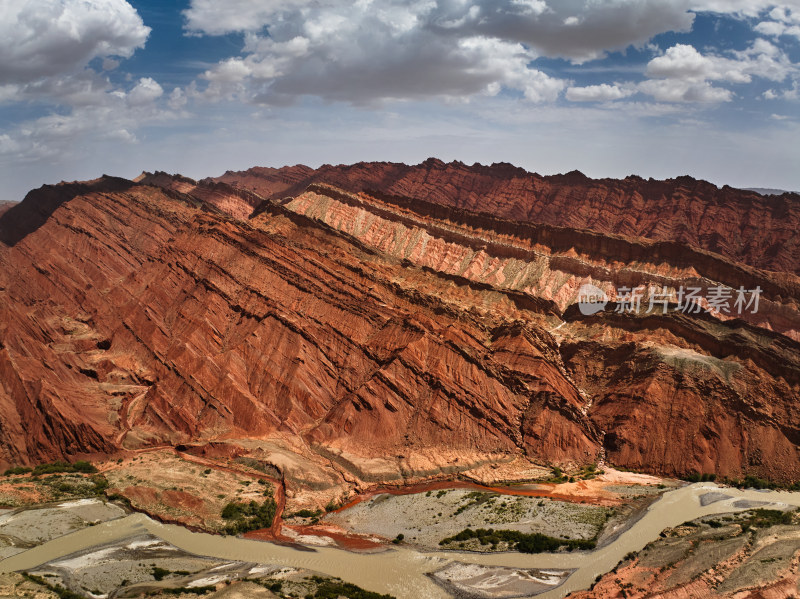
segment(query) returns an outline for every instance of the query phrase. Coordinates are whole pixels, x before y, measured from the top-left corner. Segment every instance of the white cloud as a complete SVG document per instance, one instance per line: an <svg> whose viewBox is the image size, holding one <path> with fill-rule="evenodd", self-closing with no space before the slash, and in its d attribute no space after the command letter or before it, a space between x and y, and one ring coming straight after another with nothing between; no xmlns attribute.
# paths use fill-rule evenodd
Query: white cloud
<svg viewBox="0 0 800 599"><path fill-rule="evenodd" d="M604 0L562 0L554 3L541 0L363 0L346 7L328 0L297 0L270 2L193 0L185 12L187 29L198 34L246 33L243 55L223 60L203 74L202 96L211 100L229 99L261 104L289 104L303 95L367 105L383 101L434 98L467 99L478 94L498 94L502 89L515 90L536 102L552 100L570 85L563 79L531 68L531 62L540 57L563 57L579 64L634 45L645 47L654 36L665 31L690 31L694 18L693 9L740 15L770 14L774 19L792 19L791 4L771 5L762 2L699 0ZM781 82L794 68L784 53L762 39L745 51L726 55L702 54L691 46L677 44L647 65L647 80L637 89L661 101L721 102L731 100L735 94L718 83L743 84L759 77ZM574 101L599 101L620 99L636 93L636 85L606 85L570 88L566 97Z"/></svg>
<svg viewBox="0 0 800 599"><path fill-rule="evenodd" d="M704 78L712 68L711 60L701 55L692 45L678 44L667 50L665 54L652 59L647 67L647 74L653 77L674 78L685 78L689 77Z"/></svg>
<svg viewBox="0 0 800 599"><path fill-rule="evenodd" d="M0 83L28 83L44 77L62 74L82 67L92 59L98 57L130 57L137 48L143 47L150 31L133 7L124 0L2 0L0 8Z"/></svg>
<svg viewBox="0 0 800 599"><path fill-rule="evenodd" d="M148 77L146 78L141 78L137 84L127 93L127 99L130 106L144 106L152 103L163 95L163 89L156 81Z"/></svg>
<svg viewBox="0 0 800 599"><path fill-rule="evenodd" d="M512 4L522 8L524 14L538 16L552 9L550 9L545 0L512 0Z"/></svg>
<svg viewBox="0 0 800 599"><path fill-rule="evenodd" d="M106 94L111 91L111 86L108 80L93 71L87 69L61 75L41 78L33 81L21 84L13 84L0 87L0 103L45 101L63 106L83 106L104 103Z"/></svg>
<svg viewBox="0 0 800 599"><path fill-rule="evenodd" d="M768 10L773 10L800 9L800 0L785 0L777 2L774 0L693 0L690 4L691 10L698 11L705 11L729 14L734 14L749 17L756 17Z"/></svg>
<svg viewBox="0 0 800 599"><path fill-rule="evenodd" d="M501 0L485 0L481 19L466 24L462 30L463 34L482 34L525 44L541 56L566 58L578 64L604 57L610 51L623 50L631 45L642 46L656 35L669 31L690 31L695 15L688 11L688 3L684 0L669 2L658 0L563 0L549 3L548 10L537 14L516 14L513 4L507 4Z"/></svg>
<svg viewBox="0 0 800 599"><path fill-rule="evenodd" d="M168 101L168 106L173 110L178 110L182 109L186 105L188 101L186 93L180 88L176 86L170 94Z"/></svg>
<svg viewBox="0 0 800 599"><path fill-rule="evenodd" d="M74 154L101 141L108 140L125 143L135 143L137 138L134 132L144 124L163 123L179 116L176 112L164 109L158 101L163 94L161 86L151 78L143 78L127 93L118 89L107 92L90 104L72 107L67 113L53 113L20 123L15 129L0 134L0 138L5 138L6 142L0 145L0 154L11 154L18 160L56 159L63 154Z"/></svg>
<svg viewBox="0 0 800 599"><path fill-rule="evenodd" d="M330 35L342 42L349 41L340 35L346 30L356 37L349 40L356 47L361 37L370 37L371 33L366 26L377 21L391 33L425 31L428 38L441 37L470 38L477 37L495 38L512 43L522 43L536 55L567 58L576 62L583 62L604 56L606 52L646 43L655 35L668 31L689 31L695 17L688 9L688 0L665 2L661 0L564 0L548 3L543 0L419 0L408 2L397 0L362 0L351 6L324 0L291 0L287 2L239 0L220 2L213 0L193 0L185 13L187 29L192 33L215 35L233 32L258 32L267 26L273 39L284 41L299 34L303 30L313 38L318 34ZM366 19L368 13L375 19Z"/></svg>
<svg viewBox="0 0 800 599"><path fill-rule="evenodd" d="M768 17L772 20L766 20L759 23L754 28L757 32L769 37L792 36L800 39L800 7L796 8L792 10L785 7L777 7L769 12Z"/></svg>
<svg viewBox="0 0 800 599"><path fill-rule="evenodd" d="M656 100L660 102L697 102L704 103L727 102L733 100L734 94L729 90L715 87L706 81L692 81L677 79L652 79L640 83L638 87L640 91L652 96Z"/></svg>
<svg viewBox="0 0 800 599"><path fill-rule="evenodd" d="M0 104L24 103L40 116L20 122L1 132L0 152L19 161L53 159L63 153L80 154L82 144L91 145L99 141L136 142L135 130L143 124L157 122L174 117L175 113L166 109L161 85L151 77L143 77L122 87L112 84L106 72L118 68L123 60L145 45L150 30L130 4L123 0L3 0L0 9ZM99 72L88 65L97 58L103 72Z"/></svg>
<svg viewBox="0 0 800 599"><path fill-rule="evenodd" d="M515 90L534 102L554 100L565 87L567 82L529 67L538 54L520 43L487 35L462 35L449 17L456 16L471 19L482 11L466 5L462 13L433 14L436 3L425 0L409 4L387 2L361 3L348 8L315 6L297 14L277 16L269 36L250 32L245 34L244 56L223 60L200 76L207 84L201 95L209 100L232 99L259 104L288 104L302 96L313 96L356 104L372 104L384 101L435 98L465 100L476 95L495 95L503 89ZM543 10L541 4L528 2L524 7L530 11Z"/></svg>
<svg viewBox="0 0 800 599"><path fill-rule="evenodd" d="M250 0L192 0L188 9L183 12L186 19L186 28L192 32L214 35L220 35L232 32L247 31L259 31L281 13L301 9L306 9L316 5L333 3L317 2L313 0L261 0L257 2Z"/></svg>
<svg viewBox="0 0 800 599"><path fill-rule="evenodd" d="M789 2L778 5L752 1L678 0L562 0L555 2L539 0L360 0L347 7L329 0L291 0L287 2L238 0L223 3L210 0L193 0L185 13L187 30L197 34L245 33L243 54L221 61L201 75L201 96L211 100L236 100L260 104L287 105L303 95L367 105L384 101L432 98L465 99L482 94L495 95L503 89L518 91L531 101L553 100L570 85L566 80L531 68L531 62L541 57L565 57L578 65L632 45L643 47L658 33L690 31L696 10L715 11L740 16L762 14L784 23L794 15ZM678 44L648 64L647 80L637 89L662 101L718 102L731 100L735 94L718 83L743 84L759 77L781 82L794 69L786 55L763 39L745 51L724 56L699 52L691 46ZM636 85L606 85L570 88L568 98L575 101L598 101L620 99L634 94Z"/></svg>
<svg viewBox="0 0 800 599"><path fill-rule="evenodd" d="M729 53L733 58L711 54L702 54L691 45L677 44L666 51L663 55L654 58L647 64L646 75L651 78L639 84L640 91L653 96L657 101L674 102L724 102L733 100L734 94L731 90L713 86L711 82L725 82L737 84L750 83L754 76L778 82L783 81L796 71L796 66L792 64L784 52L766 40L756 39L749 49Z"/></svg>
<svg viewBox="0 0 800 599"><path fill-rule="evenodd" d="M582 87L570 87L566 93L566 98L571 101L578 102L593 102L618 100L629 96L636 92L635 90L622 88L617 85L602 84Z"/></svg>
<svg viewBox="0 0 800 599"><path fill-rule="evenodd" d="M776 100L780 99L794 101L800 99L800 79L796 79L792 82L792 86L793 87L781 90L770 89L762 94L762 98L769 100Z"/></svg>

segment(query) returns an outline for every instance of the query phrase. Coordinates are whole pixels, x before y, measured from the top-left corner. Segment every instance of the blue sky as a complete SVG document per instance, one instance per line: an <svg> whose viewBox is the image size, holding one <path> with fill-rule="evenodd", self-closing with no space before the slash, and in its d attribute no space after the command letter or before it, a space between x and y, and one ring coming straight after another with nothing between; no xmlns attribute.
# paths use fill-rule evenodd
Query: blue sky
<svg viewBox="0 0 800 599"><path fill-rule="evenodd" d="M778 3L755 0L411 0L366 0L344 3L327 0L189 0L170 2L123 0L6 0L0 8L0 175L5 183L0 199L19 200L28 189L60 180L93 178L103 173L132 177L144 170L165 170L199 178L257 165L348 163L364 160L421 161L428 157L484 163L507 161L544 175L578 169L593 177L623 177L632 173L657 179L687 174L721 184L800 189L800 0Z"/></svg>

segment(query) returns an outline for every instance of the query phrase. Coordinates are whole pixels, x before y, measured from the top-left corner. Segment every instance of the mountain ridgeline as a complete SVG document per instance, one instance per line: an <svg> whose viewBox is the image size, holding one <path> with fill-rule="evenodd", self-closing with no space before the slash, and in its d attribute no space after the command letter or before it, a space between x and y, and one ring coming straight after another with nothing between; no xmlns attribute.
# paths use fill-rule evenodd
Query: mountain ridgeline
<svg viewBox="0 0 800 599"><path fill-rule="evenodd" d="M0 214L0 463L25 465L161 445L232 443L247 438L294 456L296 485L333 485L407 481L458 475L484 481L525 472L531 463L566 466L606 461L626 468L677 476L698 472L738 479L748 475L789 483L800 479L800 248L800 195L762 196L685 177L672 180L590 180L578 172L545 178L508 165L470 166L431 159L421 164L363 163L350 166L259 168L200 181L161 173L144 173L134 181L112 178L42 187ZM693 310L647 310L657 293L675 299L687 287L735 298L740 290L759 290L757 309L720 311L704 300ZM577 306L586 283L607 294L607 309L587 315ZM626 310L623 289L644 289L640 310Z"/></svg>

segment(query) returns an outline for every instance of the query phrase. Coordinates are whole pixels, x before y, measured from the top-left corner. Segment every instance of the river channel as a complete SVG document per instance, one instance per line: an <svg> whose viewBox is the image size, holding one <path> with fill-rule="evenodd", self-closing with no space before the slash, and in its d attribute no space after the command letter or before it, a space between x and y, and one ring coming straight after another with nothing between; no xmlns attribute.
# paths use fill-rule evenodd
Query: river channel
<svg viewBox="0 0 800 599"><path fill-rule="evenodd" d="M392 594L399 599L444 599L449 595L426 575L454 561L503 567L575 570L560 586L537 596L542 599L560 598L574 591L588 588L596 577L609 571L629 552L638 551L656 538L662 530L696 518L716 514L742 511L748 507L771 507L800 506L800 493L730 489L709 483L698 483L667 492L650 506L646 512L612 542L594 551L546 554L443 552L423 552L403 545L381 553L358 553L327 547L304 550L265 542L193 532L179 526L159 523L142 514L134 514L62 536L1 561L0 572L30 569L52 560L99 545L110 543L138 533L149 532L188 552L202 556L303 568L338 577L373 591ZM701 496L714 493L715 502L702 506ZM720 499L720 493L729 497Z"/></svg>

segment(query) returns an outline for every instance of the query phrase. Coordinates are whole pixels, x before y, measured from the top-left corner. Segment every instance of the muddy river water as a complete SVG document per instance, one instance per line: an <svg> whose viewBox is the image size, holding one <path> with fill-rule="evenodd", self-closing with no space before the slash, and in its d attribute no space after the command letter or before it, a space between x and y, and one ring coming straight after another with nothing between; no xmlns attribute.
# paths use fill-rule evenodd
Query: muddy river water
<svg viewBox="0 0 800 599"><path fill-rule="evenodd" d="M258 541L192 532L180 526L161 524L141 514L135 514L68 534L1 561L0 572L28 569L60 557L147 531L186 551L203 556L304 568L341 578L373 591L392 594L400 599L446 598L448 594L425 575L453 562L522 568L575 570L563 584L536 597L543 599L561 597L573 591L588 588L596 577L609 571L629 552L640 550L664 529L698 517L759 507L777 508L800 505L800 493L721 488L709 483L699 483L668 492L650 506L646 513L608 544L592 552L544 554L440 552L422 552L403 545L381 553L355 553L327 547L304 550Z"/></svg>

